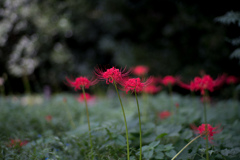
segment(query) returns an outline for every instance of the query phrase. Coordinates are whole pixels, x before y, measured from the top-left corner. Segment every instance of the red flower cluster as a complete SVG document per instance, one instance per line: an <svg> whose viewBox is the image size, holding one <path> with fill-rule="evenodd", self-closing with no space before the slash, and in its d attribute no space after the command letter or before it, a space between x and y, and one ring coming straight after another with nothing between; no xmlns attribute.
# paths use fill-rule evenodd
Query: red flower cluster
<svg viewBox="0 0 240 160"><path fill-rule="evenodd" d="M199 134L204 135L208 135L208 139L211 143L211 139L212 140L214 139L212 138L214 135L215 134L221 132L216 130L217 128L218 127L213 127L209 124L208 123L206 128L206 124L203 124L197 128L195 128L195 131ZM206 139L206 137L203 138ZM206 129L207 127L207 131Z"/></svg>
<svg viewBox="0 0 240 160"><path fill-rule="evenodd" d="M111 68L106 70L105 72L100 69L96 69L95 72L95 73L98 77L100 79L104 79L106 80L106 84L113 83L115 81L116 83L120 83L123 79L124 77L128 76L129 72L130 71L125 71L125 69L121 71L122 70L117 69L114 67Z"/></svg>
<svg viewBox="0 0 240 160"><path fill-rule="evenodd" d="M88 78L84 77L79 77L74 80L74 81L69 79L69 78L66 77L66 79L68 83L70 86L75 88L75 90L81 90L82 86L83 87L87 89L90 88L88 87L94 85L98 83L98 80L97 79L93 80L88 80Z"/></svg>
<svg viewBox="0 0 240 160"><path fill-rule="evenodd" d="M177 103L175 104L176 108L179 108L179 103Z"/></svg>
<svg viewBox="0 0 240 160"><path fill-rule="evenodd" d="M226 77L226 83L229 84L234 84L238 82L238 78L234 76L230 76Z"/></svg>
<svg viewBox="0 0 240 160"><path fill-rule="evenodd" d="M45 116L46 121L50 122L52 120L52 116L50 115L46 115L48 116Z"/></svg>
<svg viewBox="0 0 240 160"><path fill-rule="evenodd" d="M133 74L137 75L138 76L142 76L147 74L149 70L149 67L143 65L139 65L135 67L132 69Z"/></svg>
<svg viewBox="0 0 240 160"><path fill-rule="evenodd" d="M152 84L150 85L149 85L144 88L143 87L143 92L151 94L155 94L161 90L163 88L160 86L156 86Z"/></svg>
<svg viewBox="0 0 240 160"><path fill-rule="evenodd" d="M183 83L182 81L178 81L178 85L183 88L191 91L194 91L194 88L195 86L193 82L190 82L190 84Z"/></svg>
<svg viewBox="0 0 240 160"><path fill-rule="evenodd" d="M202 98L200 99L202 103L210 103L211 102L211 98L208 96L202 96L204 97L200 97Z"/></svg>
<svg viewBox="0 0 240 160"><path fill-rule="evenodd" d="M10 142L11 143L7 145L10 147L15 147L19 146L20 147L24 146L29 142L25 140L23 141L19 139L11 139Z"/></svg>
<svg viewBox="0 0 240 160"><path fill-rule="evenodd" d="M199 77L195 77L193 82L194 84L194 90L196 91L200 90L202 95L206 94L205 93L205 90L208 90L212 92L214 89L214 82L212 78L208 75L206 75L202 78Z"/></svg>
<svg viewBox="0 0 240 160"><path fill-rule="evenodd" d="M165 119L169 117L170 115L171 117L171 112L167 111L163 111L159 113L160 120L161 119Z"/></svg>
<svg viewBox="0 0 240 160"><path fill-rule="evenodd" d="M214 81L209 75L205 75L201 78L199 77L195 77L193 81L191 81L189 85L184 83L180 81L178 81L178 85L182 87L183 88L188 89L192 91L199 91L197 90L201 91L202 96L203 95L205 94L205 90L208 90L212 92L216 86L220 85L220 82L222 81L218 80ZM219 83L216 83L217 82Z"/></svg>
<svg viewBox="0 0 240 160"><path fill-rule="evenodd" d="M94 99L95 97L90 95L89 93L85 93L86 97L86 100L89 101ZM78 98L77 100L80 102L83 102L84 100L84 94L81 93Z"/></svg>
<svg viewBox="0 0 240 160"><path fill-rule="evenodd" d="M149 84L150 82L149 78L146 82L142 83L140 79L141 78L131 78L126 81L124 82L123 83L124 88L127 94L129 90L130 91L135 92L136 89L136 92L141 92L145 86Z"/></svg>
<svg viewBox="0 0 240 160"><path fill-rule="evenodd" d="M166 76L162 79L162 83L166 86L170 85L174 85L177 81L177 78L174 77L169 75L170 76Z"/></svg>

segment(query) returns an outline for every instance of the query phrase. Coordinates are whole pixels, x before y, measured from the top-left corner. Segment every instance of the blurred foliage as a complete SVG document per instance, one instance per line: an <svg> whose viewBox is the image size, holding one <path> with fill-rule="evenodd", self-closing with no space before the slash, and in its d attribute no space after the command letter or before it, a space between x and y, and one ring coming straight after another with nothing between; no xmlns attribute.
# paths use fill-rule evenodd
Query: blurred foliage
<svg viewBox="0 0 240 160"><path fill-rule="evenodd" d="M41 95L0 97L0 108L1 112L0 121L0 159L14 159L18 160L33 159L69 159L76 160L89 159L90 148L88 136L88 130L86 114L84 103L79 103L76 98L77 95L63 94L58 94L47 100ZM192 139L196 136L190 125L200 126L203 122L203 104L198 96L192 97L190 95L184 96L177 94L173 94L172 99L165 91L155 95L139 95L139 102L142 114L142 128L143 156L145 160L149 159L153 160L160 159L169 160L184 146ZM122 160L126 159L126 144L124 123L121 108L117 99L117 95L110 97L96 97L96 103L89 105L89 112L91 124L95 160L101 160L111 159ZM235 160L239 159L240 153L240 146L239 127L240 123L239 119L240 115L239 101L235 101L232 99L225 101L217 101L213 99L208 106L208 120L211 125L218 128L221 132L215 135L213 141L209 145L209 152L211 159L220 160L225 159L230 160ZM138 117L135 98L134 96L127 96L124 92L123 102L127 119L130 143L130 148L131 160L138 159L139 151L139 134ZM200 138L185 149L183 153L177 158L180 160L197 160L204 159L205 140ZM170 110L172 103L179 103L179 108L174 108L171 117L160 119L159 114L162 111ZM29 142L24 146L19 146L9 147L11 139L26 141ZM67 109L71 115L76 126L72 126L66 110ZM53 117L50 119L46 118L49 116Z"/></svg>
<svg viewBox="0 0 240 160"><path fill-rule="evenodd" d="M240 27L240 12L235 12L232 11L228 12L224 15L220 17L215 18L215 20L224 24L231 25L229 24L238 25L236 26ZM235 35L234 39L230 39L228 40L233 46L237 46L238 48L235 49L230 56L232 58L238 58L239 60L239 65L240 63L240 47L239 49L240 43L240 39L239 35ZM237 36L239 37L236 37Z"/></svg>
<svg viewBox="0 0 240 160"><path fill-rule="evenodd" d="M193 3L188 1L168 0L160 1L148 0L121 0L117 1L105 0L100 1L74 0L63 1L51 0L46 1L36 0L4 0L0 2L0 76L5 72L8 76L8 81L5 88L9 92L23 92L23 86L19 78L24 75L28 75L33 91L41 92L44 85L50 85L54 91L59 91L68 89L63 83L66 76L92 75L93 68L99 65L111 65L123 67L125 66L129 67L140 64L148 65L150 68L150 74L157 75L165 75L169 74L180 75L188 80L199 74L199 70L204 70L209 74L216 76L224 72L235 75L239 75L237 68L238 66L235 59L228 59L233 49L225 41L227 35L239 32L239 28L228 30L214 21L215 18L224 14L228 11L236 9L238 5L228 4L219 1L217 9L214 4L201 2L197 3Z"/></svg>

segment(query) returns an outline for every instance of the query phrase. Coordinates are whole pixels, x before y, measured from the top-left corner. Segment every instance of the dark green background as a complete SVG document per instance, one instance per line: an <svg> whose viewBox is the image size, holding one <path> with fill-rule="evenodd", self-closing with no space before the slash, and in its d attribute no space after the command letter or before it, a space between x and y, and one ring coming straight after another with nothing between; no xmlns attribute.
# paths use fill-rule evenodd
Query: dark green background
<svg viewBox="0 0 240 160"><path fill-rule="evenodd" d="M238 37L240 30L236 24L226 25L214 21L215 18L223 15L229 11L238 11L238 4L217 1L216 3L197 1L192 2L186 1L166 0L162 1L150 0L119 0L115 1L111 0L70 0L66 1L52 0L43 1L41 0L22 0L17 3L13 1L12 4L7 4L5 0L0 2L1 10L9 10L9 14L0 14L0 23L8 22L9 24L5 33L5 43L0 46L0 75L5 73L9 76L5 86L7 93L23 93L24 89L21 77L16 77L10 73L7 65L11 54L16 50L16 46L24 36L30 38L35 36L34 51L33 58L39 59L39 64L33 73L28 75L31 86L33 92L42 92L45 85L50 85L54 92L70 90L63 82L66 76L92 75L95 67L109 65L107 66L125 67L129 68L136 65L146 65L150 67L149 75L161 76L170 75L180 75L186 83L199 75L200 70L203 70L214 78L223 73L240 76L239 69L238 60L229 58L230 54L236 47L227 42L226 39ZM14 15L17 17L11 22L9 22L10 17ZM4 33L0 33L3 38Z"/></svg>

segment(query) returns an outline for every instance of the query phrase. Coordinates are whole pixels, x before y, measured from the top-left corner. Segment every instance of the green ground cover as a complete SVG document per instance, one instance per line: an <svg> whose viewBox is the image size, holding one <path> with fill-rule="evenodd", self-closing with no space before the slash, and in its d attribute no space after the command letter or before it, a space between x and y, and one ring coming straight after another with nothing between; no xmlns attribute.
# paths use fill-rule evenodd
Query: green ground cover
<svg viewBox="0 0 240 160"><path fill-rule="evenodd" d="M1 97L0 102L0 159L9 160L24 160L28 159L33 160L53 160L57 159L66 160L81 160L90 159L90 148L85 104L77 101L75 95L65 93L61 94L53 95L49 100L45 100L42 95L20 96L15 96ZM170 159L184 146L197 135L193 130L191 126L198 126L204 123L203 114L203 104L198 96L193 97L189 96L183 96L175 93L171 98L165 91L155 95L140 94L138 97L142 116L142 127L143 159L150 160L160 159L165 160ZM126 149L125 128L121 108L116 94L111 94L108 96L96 96L95 100L89 103L89 111L93 144L93 152L95 160L126 160ZM218 127L219 133L214 135L214 139L209 145L209 154L211 160L239 160L240 156L240 118L239 101L230 100L219 100L213 99L207 108L207 113L208 123ZM129 94L121 94L126 115L128 126L130 150L130 160L138 159L139 153L139 132L137 108L134 95ZM176 158L179 160L205 160L205 141L202 137L195 141ZM162 119L158 116L161 111L171 111L171 106L175 106L174 110L168 118ZM176 103L180 104L178 108L175 107ZM21 140L22 144L16 141Z"/></svg>

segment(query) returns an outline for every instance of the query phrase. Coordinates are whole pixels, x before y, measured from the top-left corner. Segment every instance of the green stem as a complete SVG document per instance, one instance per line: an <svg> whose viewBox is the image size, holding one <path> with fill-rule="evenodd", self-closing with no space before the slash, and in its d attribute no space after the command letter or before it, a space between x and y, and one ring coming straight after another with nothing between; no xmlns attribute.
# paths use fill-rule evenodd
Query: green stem
<svg viewBox="0 0 240 160"><path fill-rule="evenodd" d="M92 140L91 131L90 124L89 115L87 101L85 93L85 90L83 86L82 89L84 97L86 107L87 117L88 122L89 136L91 149L92 160L93 158L93 153L92 155L93 149Z"/></svg>
<svg viewBox="0 0 240 160"><path fill-rule="evenodd" d="M197 139L203 135L200 135L196 137L192 140L179 151L171 160L173 160L186 148L193 142Z"/></svg>
<svg viewBox="0 0 240 160"><path fill-rule="evenodd" d="M117 88L116 82L114 80L114 85L116 89L118 96L121 106L124 118L125 126L126 130L126 134L127 146L127 159L130 160L129 147L128 132L127 123L125 114L121 99Z"/></svg>
<svg viewBox="0 0 240 160"><path fill-rule="evenodd" d="M141 129L141 124L140 111L138 100L136 90L135 91L135 96L137 104L138 110L139 124L139 130L140 136L139 134L140 138L140 155L139 160L141 160L142 156L142 142Z"/></svg>
<svg viewBox="0 0 240 160"><path fill-rule="evenodd" d="M207 124L208 124L207 121L207 104L206 99L208 98L208 94L206 90L204 96L203 94L204 98L204 117L205 127L205 131L209 130L208 129ZM208 134L206 134L206 159L209 160L208 147Z"/></svg>

